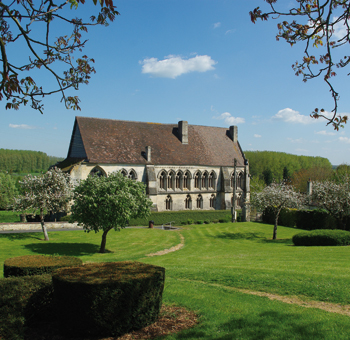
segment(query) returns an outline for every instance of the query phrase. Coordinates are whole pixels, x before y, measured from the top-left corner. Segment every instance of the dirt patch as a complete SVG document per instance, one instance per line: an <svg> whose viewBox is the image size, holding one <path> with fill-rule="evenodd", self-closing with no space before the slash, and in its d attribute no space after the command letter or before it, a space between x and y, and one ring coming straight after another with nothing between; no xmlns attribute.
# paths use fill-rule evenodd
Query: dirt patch
<svg viewBox="0 0 350 340"><path fill-rule="evenodd" d="M42 325L36 329L30 329L28 333L25 337L25 340L101 340L121 340L154 339L158 337L177 332L194 327L198 322L198 316L193 312L189 311L184 308L175 306L162 306L158 320L154 323L140 330L125 334L121 337L95 338L97 337L72 337L62 336L58 334L58 328L56 323Z"/></svg>
<svg viewBox="0 0 350 340"><path fill-rule="evenodd" d="M155 253L147 254L146 256L150 257L155 256L159 256L164 255L171 252L174 252L180 249L184 246L184 240L185 240L182 234L179 234L181 239L181 243L169 249L164 249L166 250L159 251Z"/></svg>
<svg viewBox="0 0 350 340"><path fill-rule="evenodd" d="M327 311L328 312L336 313L344 315L350 316L350 305L343 305L327 302L308 300L303 300L296 296L285 296L263 292L247 290L218 284L209 283L202 281L194 281L182 279L181 281L185 281L198 282L208 285L220 287L246 294L254 295L268 298L271 300L277 300L285 303L298 305L307 308L315 308Z"/></svg>

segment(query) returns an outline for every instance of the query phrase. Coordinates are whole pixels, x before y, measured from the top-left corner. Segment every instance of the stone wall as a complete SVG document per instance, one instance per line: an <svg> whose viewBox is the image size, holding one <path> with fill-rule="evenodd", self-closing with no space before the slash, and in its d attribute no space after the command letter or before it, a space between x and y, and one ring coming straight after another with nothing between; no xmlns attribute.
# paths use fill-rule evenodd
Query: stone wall
<svg viewBox="0 0 350 340"><path fill-rule="evenodd" d="M23 223L18 222L14 223L0 223L0 231L24 230L42 231L40 230L42 230L40 222L29 222ZM45 226L46 226L48 230L53 229L67 229L78 228L77 223L59 222L45 222Z"/></svg>

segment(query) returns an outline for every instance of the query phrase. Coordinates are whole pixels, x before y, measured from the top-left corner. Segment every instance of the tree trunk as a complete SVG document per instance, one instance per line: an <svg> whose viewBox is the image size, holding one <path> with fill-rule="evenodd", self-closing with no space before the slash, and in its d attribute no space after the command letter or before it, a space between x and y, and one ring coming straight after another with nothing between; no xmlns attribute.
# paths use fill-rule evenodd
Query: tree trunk
<svg viewBox="0 0 350 340"><path fill-rule="evenodd" d="M275 217L275 220L273 232L273 240L276 240L277 236L277 232L278 220L280 211L279 210Z"/></svg>
<svg viewBox="0 0 350 340"><path fill-rule="evenodd" d="M107 234L111 228L104 230L102 237L101 245L100 248L99 253L105 253L106 240Z"/></svg>
<svg viewBox="0 0 350 340"><path fill-rule="evenodd" d="M49 239L47 231L45 224L43 210L41 207L40 211L40 215L42 230L44 234L45 241L49 241Z"/></svg>

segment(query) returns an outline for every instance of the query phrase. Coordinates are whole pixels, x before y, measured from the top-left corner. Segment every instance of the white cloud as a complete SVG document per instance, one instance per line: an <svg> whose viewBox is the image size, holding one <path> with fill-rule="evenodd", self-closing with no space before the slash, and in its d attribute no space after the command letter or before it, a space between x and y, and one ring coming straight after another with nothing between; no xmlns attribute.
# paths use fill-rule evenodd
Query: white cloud
<svg viewBox="0 0 350 340"><path fill-rule="evenodd" d="M308 124L316 122L317 121L309 116L302 115L297 111L293 110L289 108L285 108L285 109L278 111L278 113L272 117L274 119L281 120L288 123L295 123Z"/></svg>
<svg viewBox="0 0 350 340"><path fill-rule="evenodd" d="M254 137L257 138L261 138L262 136L258 134L254 134Z"/></svg>
<svg viewBox="0 0 350 340"><path fill-rule="evenodd" d="M170 78L174 79L179 76L191 72L204 72L215 69L214 66L217 62L213 60L210 56L204 55L198 55L192 58L188 59L184 59L179 56L170 55L166 57L162 60L158 60L157 58L149 58L139 62L142 64L142 73L149 74L155 77L159 77Z"/></svg>
<svg viewBox="0 0 350 340"><path fill-rule="evenodd" d="M288 138L286 139L288 140L292 143L303 143L304 139L303 141L303 138L296 139Z"/></svg>
<svg viewBox="0 0 350 340"><path fill-rule="evenodd" d="M333 36L334 34L335 38L340 39L347 35L347 28L344 20L342 20L334 26L334 31ZM333 22L337 20L339 18L337 17L333 17Z"/></svg>
<svg viewBox="0 0 350 340"><path fill-rule="evenodd" d="M224 33L226 34L230 34L235 32L237 30L235 29L232 29L228 30Z"/></svg>
<svg viewBox="0 0 350 340"><path fill-rule="evenodd" d="M331 132L324 130L316 132L315 133L315 134L324 135L332 136L337 134L335 132Z"/></svg>
<svg viewBox="0 0 350 340"><path fill-rule="evenodd" d="M214 23L213 27L215 28L213 29L219 28L221 26L221 22L216 22L218 23Z"/></svg>
<svg viewBox="0 0 350 340"><path fill-rule="evenodd" d="M218 116L213 116L213 119L219 119L224 120L227 125L234 125L238 124L245 123L245 119L240 117L233 117L229 112L225 112Z"/></svg>
<svg viewBox="0 0 350 340"><path fill-rule="evenodd" d="M11 128L22 129L36 129L38 128L34 126L30 126L25 124L18 124L20 125L14 124L9 124L10 129Z"/></svg>
<svg viewBox="0 0 350 340"><path fill-rule="evenodd" d="M350 141L350 138L346 137L339 137L339 139L341 142L348 143L349 145Z"/></svg>

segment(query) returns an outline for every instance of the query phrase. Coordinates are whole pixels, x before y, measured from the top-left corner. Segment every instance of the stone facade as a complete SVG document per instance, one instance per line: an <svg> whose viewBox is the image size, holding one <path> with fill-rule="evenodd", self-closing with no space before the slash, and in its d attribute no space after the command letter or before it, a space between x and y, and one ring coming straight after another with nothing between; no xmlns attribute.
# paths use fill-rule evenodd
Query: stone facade
<svg viewBox="0 0 350 340"><path fill-rule="evenodd" d="M189 210L231 209L233 200L234 170L234 162L236 158L236 206L243 210L243 220L249 220L250 191L248 162L245 158L238 142L238 128L232 125L229 129L212 127L192 126L182 120L178 125L142 123L77 117L74 127L67 159L59 165L65 171L69 171L73 179L85 179L91 174L107 176L113 172L120 171L126 176L135 180L145 183L148 196L153 201L153 211L180 210Z"/></svg>

